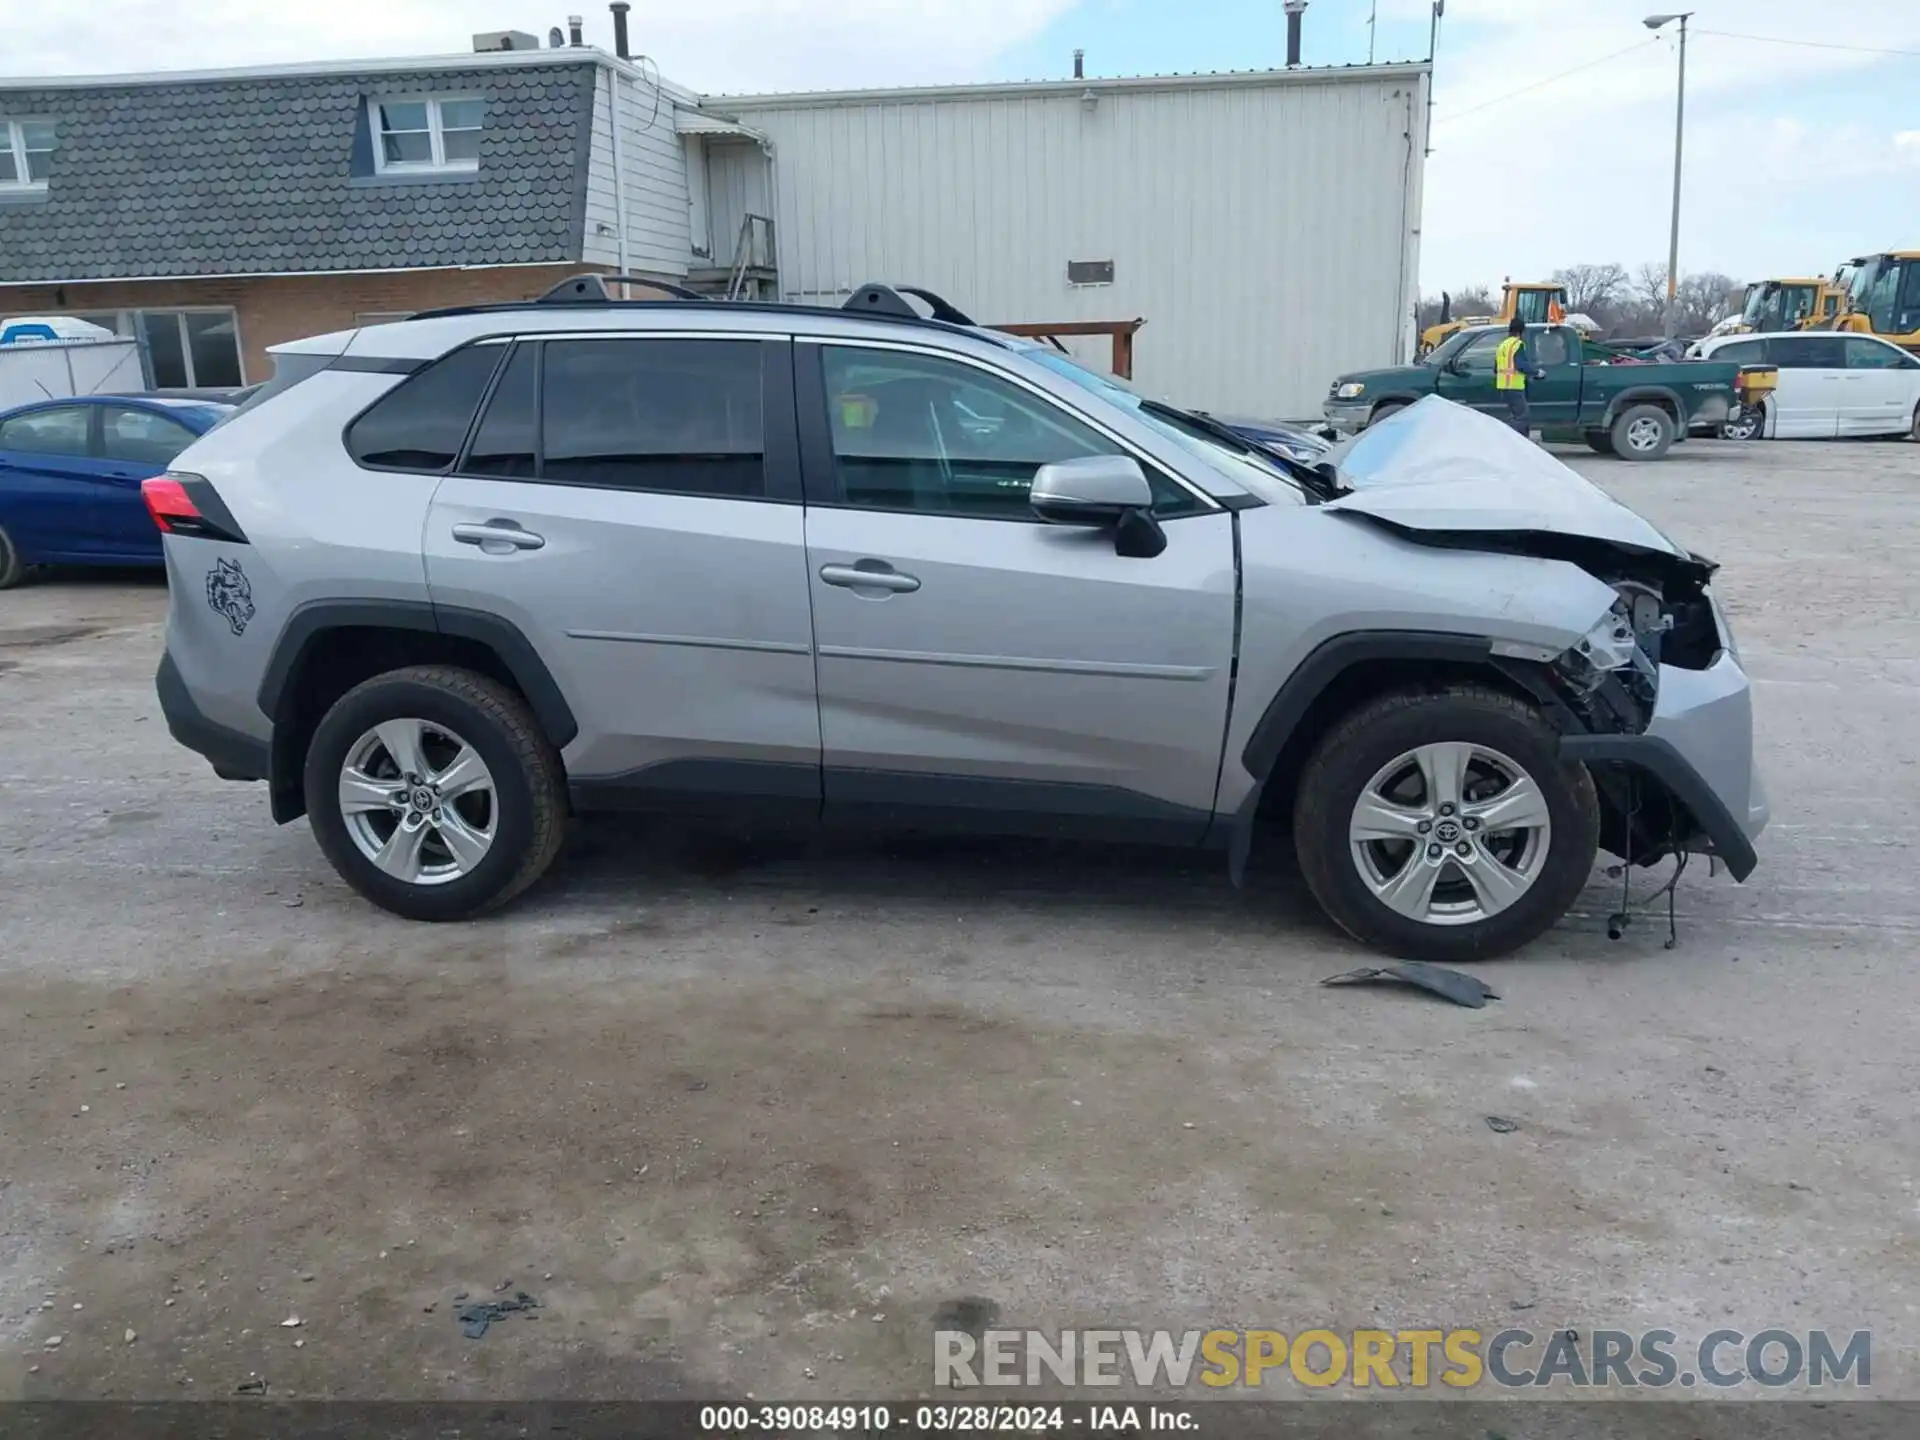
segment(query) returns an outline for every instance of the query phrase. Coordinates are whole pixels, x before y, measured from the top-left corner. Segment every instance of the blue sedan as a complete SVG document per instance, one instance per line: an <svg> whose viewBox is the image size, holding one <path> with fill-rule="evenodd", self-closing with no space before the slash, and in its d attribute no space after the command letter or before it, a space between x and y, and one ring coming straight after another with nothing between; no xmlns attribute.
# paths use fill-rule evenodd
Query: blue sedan
<svg viewBox="0 0 1920 1440"><path fill-rule="evenodd" d="M17 583L30 565L161 565L161 535L141 500L141 480L163 473L179 453L232 411L231 404L153 396L91 396L40 402L0 413L0 590Z"/></svg>

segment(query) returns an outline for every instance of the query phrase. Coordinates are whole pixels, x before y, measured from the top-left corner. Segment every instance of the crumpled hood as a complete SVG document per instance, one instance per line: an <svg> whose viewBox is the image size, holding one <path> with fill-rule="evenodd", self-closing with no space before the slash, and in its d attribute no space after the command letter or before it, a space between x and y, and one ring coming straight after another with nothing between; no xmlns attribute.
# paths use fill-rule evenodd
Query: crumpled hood
<svg viewBox="0 0 1920 1440"><path fill-rule="evenodd" d="M1325 504L1325 510L1359 513L1406 530L1459 533L1548 534L1596 539L1640 550L1691 560L1690 552L1560 461L1495 418L1431 395L1335 447L1323 463L1334 465L1342 486L1353 491Z"/></svg>

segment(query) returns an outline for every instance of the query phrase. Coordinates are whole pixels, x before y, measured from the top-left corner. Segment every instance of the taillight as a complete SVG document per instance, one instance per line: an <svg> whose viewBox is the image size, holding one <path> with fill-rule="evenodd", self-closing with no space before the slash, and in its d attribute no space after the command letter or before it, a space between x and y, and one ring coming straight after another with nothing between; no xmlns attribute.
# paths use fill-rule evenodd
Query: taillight
<svg viewBox="0 0 1920 1440"><path fill-rule="evenodd" d="M142 498L156 526L164 533L202 534L203 515L188 494L182 474L168 473L143 480L141 484Z"/></svg>

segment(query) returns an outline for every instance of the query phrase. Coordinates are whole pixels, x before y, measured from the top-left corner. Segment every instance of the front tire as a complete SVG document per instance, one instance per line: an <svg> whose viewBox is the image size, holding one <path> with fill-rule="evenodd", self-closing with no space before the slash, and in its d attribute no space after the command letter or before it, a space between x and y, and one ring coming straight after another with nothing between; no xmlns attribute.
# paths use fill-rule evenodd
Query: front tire
<svg viewBox="0 0 1920 1440"><path fill-rule="evenodd" d="M1917 406L1913 416L1908 438L1916 442L1920 442L1920 406Z"/></svg>
<svg viewBox="0 0 1920 1440"><path fill-rule="evenodd" d="M1665 410L1652 404L1637 404L1630 406L1618 415L1610 428L1610 436L1616 456L1631 461L1651 461L1663 457L1671 447L1675 436L1674 422Z"/></svg>
<svg viewBox="0 0 1920 1440"><path fill-rule="evenodd" d="M304 767L305 798L314 836L329 860L356 892L409 920L445 921L465 919L506 903L546 872L562 847L567 808L564 772L559 758L521 696L485 676L452 666L415 666L377 676L352 689L329 709L314 733Z"/></svg>
<svg viewBox="0 0 1920 1440"><path fill-rule="evenodd" d="M1560 759L1556 733L1533 708L1505 692L1469 683L1431 692L1392 692L1359 707L1323 735L1301 775L1293 815L1296 850L1308 887L1332 919L1361 942L1395 956L1437 962L1483 959L1521 948L1559 921L1590 878L1600 836L1598 799L1586 767Z"/></svg>
<svg viewBox="0 0 1920 1440"><path fill-rule="evenodd" d="M1371 413L1368 420L1368 428L1377 425L1403 410L1407 408L1407 402L1401 401L1389 401L1377 406Z"/></svg>

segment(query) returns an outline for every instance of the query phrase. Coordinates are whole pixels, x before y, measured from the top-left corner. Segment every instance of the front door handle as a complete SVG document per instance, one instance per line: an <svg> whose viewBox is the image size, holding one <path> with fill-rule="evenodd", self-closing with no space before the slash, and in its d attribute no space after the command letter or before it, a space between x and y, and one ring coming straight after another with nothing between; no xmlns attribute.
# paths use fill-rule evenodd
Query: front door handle
<svg viewBox="0 0 1920 1440"><path fill-rule="evenodd" d="M457 524L452 527L452 536L458 542L486 548L500 546L526 550L540 549L546 543L543 536L526 530L516 522L505 519L493 519L484 524Z"/></svg>
<svg viewBox="0 0 1920 1440"><path fill-rule="evenodd" d="M851 566L830 564L822 567L819 573L823 583L843 588L884 590L896 593L909 593L919 590L921 583L918 578L896 571L884 561L862 560Z"/></svg>

